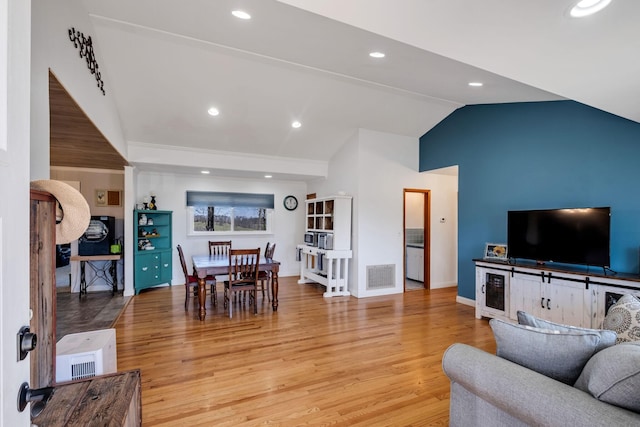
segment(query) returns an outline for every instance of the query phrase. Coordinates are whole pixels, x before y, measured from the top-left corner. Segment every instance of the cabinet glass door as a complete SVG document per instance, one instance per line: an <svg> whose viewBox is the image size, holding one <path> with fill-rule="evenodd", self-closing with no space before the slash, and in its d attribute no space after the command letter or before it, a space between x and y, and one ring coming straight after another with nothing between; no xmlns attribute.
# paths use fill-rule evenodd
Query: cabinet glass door
<svg viewBox="0 0 640 427"><path fill-rule="evenodd" d="M487 273L485 285L486 293L486 307L492 308L499 311L505 311L505 276L491 273Z"/></svg>

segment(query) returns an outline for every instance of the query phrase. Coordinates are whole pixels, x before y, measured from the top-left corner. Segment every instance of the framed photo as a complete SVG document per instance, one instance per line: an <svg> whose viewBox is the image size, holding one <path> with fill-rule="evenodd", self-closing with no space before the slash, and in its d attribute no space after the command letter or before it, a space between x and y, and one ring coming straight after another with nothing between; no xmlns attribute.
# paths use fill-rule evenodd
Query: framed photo
<svg viewBox="0 0 640 427"><path fill-rule="evenodd" d="M96 189L95 192L95 205L98 206L107 206L107 191L103 189Z"/></svg>
<svg viewBox="0 0 640 427"><path fill-rule="evenodd" d="M107 204L110 206L121 206L122 202L121 201L121 191L115 190L107 190Z"/></svg>
<svg viewBox="0 0 640 427"><path fill-rule="evenodd" d="M115 206L121 206L122 202L121 197L121 191L115 190L95 189L95 205L100 207Z"/></svg>
<svg viewBox="0 0 640 427"><path fill-rule="evenodd" d="M484 255L484 259L488 259L505 260L507 259L507 245L500 243L486 243Z"/></svg>

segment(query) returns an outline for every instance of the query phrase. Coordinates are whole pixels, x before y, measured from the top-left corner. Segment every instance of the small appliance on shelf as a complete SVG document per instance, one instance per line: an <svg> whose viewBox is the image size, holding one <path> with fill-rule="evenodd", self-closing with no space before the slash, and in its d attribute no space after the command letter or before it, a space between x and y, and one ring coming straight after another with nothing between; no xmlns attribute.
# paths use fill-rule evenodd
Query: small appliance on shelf
<svg viewBox="0 0 640 427"><path fill-rule="evenodd" d="M88 227L82 236L78 240L78 254L87 256L98 255L106 255L110 254L111 246L115 244L115 218L112 216L92 216Z"/></svg>

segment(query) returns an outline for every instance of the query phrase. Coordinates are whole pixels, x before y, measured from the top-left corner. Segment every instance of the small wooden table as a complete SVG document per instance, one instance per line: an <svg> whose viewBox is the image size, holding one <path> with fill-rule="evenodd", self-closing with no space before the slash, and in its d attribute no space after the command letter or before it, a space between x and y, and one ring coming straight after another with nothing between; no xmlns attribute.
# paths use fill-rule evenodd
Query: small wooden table
<svg viewBox="0 0 640 427"><path fill-rule="evenodd" d="M110 281L112 288L112 296L118 291L117 284L117 262L122 258L122 254L111 254L109 255L93 255L89 256L85 255L75 255L70 258L71 261L80 261L80 287L79 298L87 294L87 287L93 285L96 279L103 278L108 284ZM89 284L87 284L85 272L85 263L89 263L90 268L95 272L95 275ZM106 268L104 263L101 267L92 263L99 261L112 261Z"/></svg>
<svg viewBox="0 0 640 427"><path fill-rule="evenodd" d="M215 276L228 274L229 264L229 255L193 255L192 259L194 270L198 278L199 319L203 321L206 316L205 301L206 303L206 277L209 275ZM271 272L272 307L273 311L277 311L278 305L278 275L280 262L262 257L261 256L258 267L259 271Z"/></svg>
<svg viewBox="0 0 640 427"><path fill-rule="evenodd" d="M32 419L32 424L51 427L57 426L66 427L76 426L80 427L91 426L140 426L142 421L141 402L141 379L139 370L134 370L110 374L83 380L57 385L53 395L41 413Z"/></svg>

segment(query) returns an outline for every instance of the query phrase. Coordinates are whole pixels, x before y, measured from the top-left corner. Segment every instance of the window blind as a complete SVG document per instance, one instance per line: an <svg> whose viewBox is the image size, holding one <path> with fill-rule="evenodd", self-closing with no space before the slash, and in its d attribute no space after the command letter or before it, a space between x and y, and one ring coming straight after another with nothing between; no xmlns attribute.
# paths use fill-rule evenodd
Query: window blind
<svg viewBox="0 0 640 427"><path fill-rule="evenodd" d="M246 207L274 209L274 194L245 193L225 192L188 191L186 191L186 206L215 206L238 207Z"/></svg>

